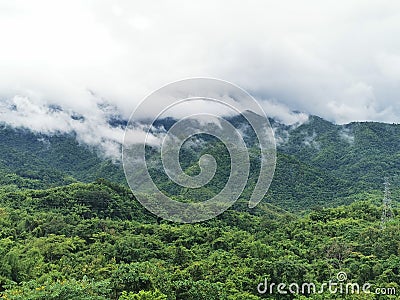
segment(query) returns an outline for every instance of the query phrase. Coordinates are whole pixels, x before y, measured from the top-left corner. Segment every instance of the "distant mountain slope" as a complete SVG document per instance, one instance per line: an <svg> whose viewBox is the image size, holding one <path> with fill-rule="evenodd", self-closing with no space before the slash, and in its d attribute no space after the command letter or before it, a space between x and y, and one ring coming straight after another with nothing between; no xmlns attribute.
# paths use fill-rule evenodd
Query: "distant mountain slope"
<svg viewBox="0 0 400 300"><path fill-rule="evenodd" d="M395 178L400 174L400 125L371 122L353 123L342 125L336 125L315 116L311 116L309 121L295 128L281 126L276 132L287 139L279 143L279 151L296 157L303 162L318 168L328 171L335 176L360 185L365 189L381 189L384 176Z"/></svg>
<svg viewBox="0 0 400 300"><path fill-rule="evenodd" d="M383 177L387 176L396 179L400 171L400 125L367 122L337 125L311 115L308 121L300 125L287 126L274 120L270 120L275 132L278 149L277 169L270 189L263 202L292 211L306 210L318 206L330 206L351 201L360 197L360 193L380 193L382 189ZM23 188L40 189L66 185L77 181L92 182L99 178L104 178L116 183L126 185L125 179L121 165L103 157L98 149L78 143L74 135L59 134L51 136L33 133L26 129L15 129L4 125L0 130L0 184L3 189ZM212 139L204 137L206 143L195 149L188 148L181 153L181 162L185 171L190 174L198 172L198 159L200 154L209 153L218 158L220 168L215 177L209 184L195 191L184 189L171 183L165 174L160 171L160 163L150 164L150 172L162 190L185 201L203 201L218 192L224 185L230 172L229 157L225 148ZM229 119L232 123L244 133L246 142L251 149L252 157L251 173L248 184L241 198L241 203L245 203L250 196L254 185L258 177L258 165L255 136L240 116ZM167 128L171 127L175 121L169 118L157 121L156 126ZM397 195L399 189L395 185L393 194ZM151 159L157 161L155 150Z"/></svg>
<svg viewBox="0 0 400 300"><path fill-rule="evenodd" d="M63 134L50 136L42 134L36 134L26 129L16 129L8 127L4 127L0 129L0 162L1 184L15 184L20 187L39 188L62 185L79 180L77 181L89 182L101 177L107 178L120 183L124 182L124 178L121 166L114 164L109 160L101 158L95 150L77 142L74 135L69 135Z"/></svg>

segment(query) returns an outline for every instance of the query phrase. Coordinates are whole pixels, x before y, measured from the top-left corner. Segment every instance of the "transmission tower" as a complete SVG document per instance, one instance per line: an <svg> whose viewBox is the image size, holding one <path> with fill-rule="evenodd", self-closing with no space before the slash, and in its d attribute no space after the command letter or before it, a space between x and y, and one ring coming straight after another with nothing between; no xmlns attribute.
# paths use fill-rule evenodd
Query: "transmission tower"
<svg viewBox="0 0 400 300"><path fill-rule="evenodd" d="M387 222L392 219L393 215L393 212L391 204L391 200L390 183L388 178L385 178L384 186L385 186L383 202L383 208L381 220L381 227L382 229L386 227Z"/></svg>

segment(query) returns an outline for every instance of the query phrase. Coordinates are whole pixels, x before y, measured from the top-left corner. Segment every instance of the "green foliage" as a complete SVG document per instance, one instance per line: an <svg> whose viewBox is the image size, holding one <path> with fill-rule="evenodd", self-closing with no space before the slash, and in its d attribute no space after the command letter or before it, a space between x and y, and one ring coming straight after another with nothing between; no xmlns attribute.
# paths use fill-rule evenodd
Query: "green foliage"
<svg viewBox="0 0 400 300"><path fill-rule="evenodd" d="M398 270L400 249L398 242L400 238L400 220L395 209L395 219L388 223L385 229L380 229L380 208L369 201L357 202L349 206L325 209L319 208L301 217L276 212L272 215L270 206L264 213L253 214L229 210L218 218L199 224L175 224L163 221L160 225L153 217L138 216L141 222L126 219L113 215L96 216L80 215L75 209L75 204L65 208L35 206L40 198L32 198L32 193L46 197L61 190L22 191L26 198L18 208L4 206L0 210L0 285L3 299L262 299L255 287L267 277L271 282L313 282L320 284L333 279L340 270L346 272L352 282L368 282L375 286L390 286L399 287L400 277ZM74 188L90 193L95 185L101 191L108 191L113 197L120 196L123 203L124 188L114 195L105 181L92 184L74 184ZM68 187L61 187L67 198L85 193L67 193Z"/></svg>
<svg viewBox="0 0 400 300"><path fill-rule="evenodd" d="M121 297L120 295L119 300L166 300L167 298L168 297L157 290L155 291L140 291L139 293L135 293L135 294L131 292L127 293L126 291L122 292Z"/></svg>
<svg viewBox="0 0 400 300"><path fill-rule="evenodd" d="M79 144L76 140L74 135L55 135L51 136L33 133L27 129L15 129L5 126L0 129L0 151L2 154L0 161L0 185L11 185L23 188L33 188L38 189L70 184L70 183L78 181L90 182L103 177L121 183L125 183L124 176L121 165L112 163L111 161L101 158L102 154L95 149L91 149L87 146Z"/></svg>
<svg viewBox="0 0 400 300"><path fill-rule="evenodd" d="M400 220L398 206L394 201L394 218L381 229L381 176L386 175L395 176L399 166L390 159L399 157L395 138L399 137L396 126L372 123L352 124L342 127L314 117L309 122L297 127L281 127L277 130L289 130L289 140L280 146L276 175L266 199L254 209L249 209L247 201L257 177L257 154L249 134L247 142L251 147L251 175L245 191L232 208L216 218L197 224L176 224L157 219L141 206L125 185L120 167L100 158L69 136L46 137L25 131L6 128L0 130L2 157L0 165L0 298L5 299L196 299L395 299L397 296L361 295L260 295L256 286L263 281L290 283L315 282L318 286L335 279L339 271L347 272L349 281L359 283L369 282L374 287L400 287ZM229 171L226 149L216 141L208 139L209 144L199 153L190 147L181 154L185 171L192 175L198 172L198 155L208 153L215 155L222 166L212 181L197 193L172 185L161 175L156 178L164 191L183 201L199 201L215 194L225 182ZM340 133L345 129L354 136L354 141L344 140ZM150 148L151 159L156 161L155 150ZM394 198L399 194L399 188L393 186ZM314 140L304 143L305 138L312 136ZM151 175L157 176L156 167Z"/></svg>
<svg viewBox="0 0 400 300"><path fill-rule="evenodd" d="M34 280L22 284L12 289L5 291L2 296L3 299L18 300L49 300L70 299L93 300L103 300L108 299L109 290L107 282L101 281L96 282L85 279L79 281L72 279L74 280L65 280L53 282L47 282L43 284L40 284Z"/></svg>
<svg viewBox="0 0 400 300"><path fill-rule="evenodd" d="M400 166L399 160L400 152L397 141L400 137L400 125L371 122L352 123L344 125L336 125L315 116L311 116L309 121L295 128L275 123L278 133L286 132L288 139L279 145L279 150L283 153L295 156L306 164L329 172L334 176L351 183L351 192L364 190L381 189L383 177L387 176L397 180Z"/></svg>

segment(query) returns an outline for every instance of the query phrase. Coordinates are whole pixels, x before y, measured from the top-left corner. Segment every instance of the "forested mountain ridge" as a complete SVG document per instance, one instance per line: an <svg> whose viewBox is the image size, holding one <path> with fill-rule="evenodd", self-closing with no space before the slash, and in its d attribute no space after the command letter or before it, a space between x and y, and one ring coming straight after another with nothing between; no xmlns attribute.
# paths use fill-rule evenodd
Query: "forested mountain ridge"
<svg viewBox="0 0 400 300"><path fill-rule="evenodd" d="M400 125L367 122L339 125L311 116L308 122L290 126L271 120L278 144L277 168L270 190L263 201L254 209L248 209L247 201L257 174L256 152L250 131L247 135L253 171L247 188L232 208L214 219L197 224L176 224L158 219L141 206L126 185L120 163L103 157L98 149L79 143L74 135L57 134L51 136L5 126L0 130L0 225L0 296L4 299L204 299L396 299L396 295L384 296L375 293L356 295L333 294L328 292L321 294L259 294L256 286L265 280L276 283L313 282L319 287L330 280L336 280L337 272L345 272L350 282L371 283L372 287L399 288L400 226L397 185ZM212 182L198 193L193 194L169 183L155 169L150 171L165 192L181 197L183 201L193 201L200 196L205 198L216 193L225 180L229 168L225 163L228 158L225 149L211 138L198 153L189 146L180 153L186 173L194 174L198 171L197 158L201 153L215 154L223 168ZM393 216L383 225L381 221L384 176L392 182ZM242 124L239 117L234 121L239 128Z"/></svg>
<svg viewBox="0 0 400 300"><path fill-rule="evenodd" d="M309 121L295 128L280 127L278 131L285 139L279 145L279 149L283 152L295 156L304 163L321 168L330 172L335 176L361 184L365 188L380 188L384 176L395 177L399 175L400 163L400 125L374 122L355 122L343 125L336 125L315 116L311 116Z"/></svg>
<svg viewBox="0 0 400 300"><path fill-rule="evenodd" d="M370 192L381 191L384 177L390 177L395 191L397 191L400 162L400 125L368 122L337 125L315 116L310 116L308 121L302 124L285 125L274 120L270 120L276 136L278 155L276 172L269 192L263 200L275 206L279 206L292 211L307 209L320 205L327 206L340 203L347 203L355 195L361 192ZM89 182L102 178L125 185L126 183L119 157L113 159L104 158L100 150L78 142L73 134L62 134L50 135L34 133L26 129L15 129L4 125L0 130L0 150L2 154L0 161L1 185L15 185L19 188L45 188L67 184L78 181ZM220 161L221 174L201 192L193 196L206 198L211 194L216 193L223 185L229 173L229 158L225 150L214 141L209 141L200 150L187 148L181 155L181 163L188 173L197 171L199 154L209 153L218 157L225 153L225 161ZM182 189L170 185L169 180L155 168L156 180L165 192L173 190L176 196L182 194ZM254 144L255 138L252 132L245 129L245 123L242 117L234 117L229 120L234 126L241 129L248 144ZM257 180L258 171L257 160L254 158L248 188L242 196L247 197L251 191L250 185ZM175 121L171 118L157 121L156 126L168 129ZM258 155L256 150L249 150L254 157Z"/></svg>
<svg viewBox="0 0 400 300"><path fill-rule="evenodd" d="M0 171L2 175L3 184L15 184L19 187L24 188L39 188L63 185L77 181L89 182L104 177L116 182L124 183L124 176L120 165L112 163L111 159L106 159L102 157L100 150L78 142L75 135L61 133L52 135L35 133L28 129L20 128L15 129L9 126L3 126L0 130L0 151L2 154L0 158Z"/></svg>

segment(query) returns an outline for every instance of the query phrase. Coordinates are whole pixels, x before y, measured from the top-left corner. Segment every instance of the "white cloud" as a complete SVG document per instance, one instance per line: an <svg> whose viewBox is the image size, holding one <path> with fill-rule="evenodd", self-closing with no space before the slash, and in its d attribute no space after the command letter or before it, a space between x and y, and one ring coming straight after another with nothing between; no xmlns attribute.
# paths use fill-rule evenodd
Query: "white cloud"
<svg viewBox="0 0 400 300"><path fill-rule="evenodd" d="M353 133L349 128L343 127L339 133L340 138L342 138L342 139L350 144L354 144L354 142L355 138Z"/></svg>
<svg viewBox="0 0 400 300"><path fill-rule="evenodd" d="M123 140L125 129L121 126L110 126L109 120L115 112L112 107L108 106L104 103L93 108L90 114L84 115L76 114L74 111L60 107L49 106L42 102L33 100L26 97L17 95L12 98L0 103L0 120L14 127L28 128L35 132L47 134L51 135L61 133L75 133L78 141L97 148L102 151L103 155L110 158L119 160L121 152L121 144ZM135 128L129 128L129 137L133 137L140 141L145 134L145 128L138 126ZM150 133L148 137L148 144L157 145L161 143L162 132L157 136ZM136 141L131 139L126 143L133 143Z"/></svg>
<svg viewBox="0 0 400 300"><path fill-rule="evenodd" d="M109 0L83 1L0 1L0 99L5 103L11 99L22 101L19 113L1 114L1 120L14 124L24 124L38 130L82 130L80 126L92 124L90 130L101 132L107 139L121 136L110 128L96 114L99 97L113 104L124 117L128 117L137 104L150 92L171 81L194 76L208 76L228 80L248 90L257 98L268 113L290 124L305 121L306 115L290 112L296 110L318 115L340 123L357 120L374 120L400 123L399 79L400 27L400 1L348 1L344 4L333 1L249 1L245 3L237 1L208 1L194 2L170 1L150 1L144 2L125 0L117 2ZM58 104L65 110L88 116L95 115L88 124L71 121L68 115L45 113L47 104ZM24 121L22 112L27 116L43 116ZM99 137L88 134L84 139L90 141ZM35 108L24 101L35 103ZM262 99L277 99L270 102Z"/></svg>
<svg viewBox="0 0 400 300"><path fill-rule="evenodd" d="M263 100L261 102L263 109L269 117L271 117L285 124L290 125L300 125L308 120L308 115L304 113L300 112L293 112L286 106L277 102L276 100Z"/></svg>
<svg viewBox="0 0 400 300"><path fill-rule="evenodd" d="M377 65L382 74L383 77L387 78L387 80L392 82L397 85L400 81L400 54L396 54L380 53L377 58Z"/></svg>

